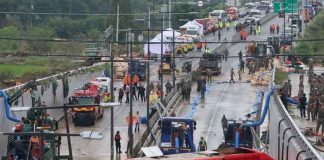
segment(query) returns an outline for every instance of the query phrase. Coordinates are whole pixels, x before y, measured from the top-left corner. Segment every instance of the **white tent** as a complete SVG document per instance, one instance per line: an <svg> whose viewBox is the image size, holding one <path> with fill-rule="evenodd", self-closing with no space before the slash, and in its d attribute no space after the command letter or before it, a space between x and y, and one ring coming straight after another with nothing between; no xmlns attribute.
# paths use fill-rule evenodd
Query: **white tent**
<svg viewBox="0 0 324 160"><path fill-rule="evenodd" d="M167 51L171 51L171 44L166 43L162 44L162 45L161 47L162 38L161 40L161 36L158 35L150 41L150 46L147 45L149 44L145 44L144 47L144 54L147 55L148 51L148 46L151 54L156 54L160 55L161 53L161 48L163 45L162 51L164 52L161 54L165 54ZM163 42L172 42L167 39L167 38L163 36Z"/></svg>
<svg viewBox="0 0 324 160"><path fill-rule="evenodd" d="M188 28L193 28L191 29L197 30L198 34L203 35L203 25L200 24L194 20L193 21L189 21L185 24L179 27L181 29L187 29L188 31Z"/></svg>
<svg viewBox="0 0 324 160"><path fill-rule="evenodd" d="M167 28L166 31L163 31L163 37L165 37L168 41L172 41L174 35L175 38L181 36L181 33L177 31L174 31L173 29L171 28ZM157 35L157 37L161 37L161 33ZM173 31L175 32L173 33Z"/></svg>

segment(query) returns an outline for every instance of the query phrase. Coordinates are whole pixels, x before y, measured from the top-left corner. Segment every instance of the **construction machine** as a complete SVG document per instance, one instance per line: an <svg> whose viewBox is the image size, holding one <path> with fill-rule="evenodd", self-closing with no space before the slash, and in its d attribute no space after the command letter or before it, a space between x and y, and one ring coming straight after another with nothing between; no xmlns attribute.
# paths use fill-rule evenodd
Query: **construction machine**
<svg viewBox="0 0 324 160"><path fill-rule="evenodd" d="M172 68L172 58L170 54L165 54L161 57L163 64L161 65L159 65L159 69L162 74L171 74Z"/></svg>
<svg viewBox="0 0 324 160"><path fill-rule="evenodd" d="M251 63L253 63L257 64L257 69L262 66L264 67L271 57L275 55L275 50L274 52L273 46L267 45L266 43L262 43L253 42L249 43L245 52L246 57L247 56L245 65L250 66Z"/></svg>
<svg viewBox="0 0 324 160"><path fill-rule="evenodd" d="M38 160L43 158L46 159L61 159L68 157L59 154L60 143L61 137L53 135L49 136L49 135L38 136L31 134L52 133L58 129L58 122L54 118L50 117L46 110L42 108L37 110L45 104L41 104L41 100L37 90L37 84L35 80L32 80L24 85L12 94L8 96L6 92L3 90L0 91L0 96L2 97L6 111L6 117L11 121L15 123L13 129L13 134L8 135L7 150L7 155L1 158L11 160L18 159L36 159ZM30 91L32 100L32 107L11 107L26 91ZM20 119L12 115L11 116L11 112L27 112L27 116ZM22 136L23 133L28 134Z"/></svg>
<svg viewBox="0 0 324 160"><path fill-rule="evenodd" d="M87 107L76 108L72 108L72 119L75 125L78 126L87 126L94 125L97 119L101 118L104 114L104 110L102 107L98 106L88 107L87 105L92 105L97 104L99 105L103 95L108 93L108 92L107 88L100 88L96 85L89 83L88 83L79 89L74 90L74 96L70 97L69 100L69 105L74 105L87 106Z"/></svg>

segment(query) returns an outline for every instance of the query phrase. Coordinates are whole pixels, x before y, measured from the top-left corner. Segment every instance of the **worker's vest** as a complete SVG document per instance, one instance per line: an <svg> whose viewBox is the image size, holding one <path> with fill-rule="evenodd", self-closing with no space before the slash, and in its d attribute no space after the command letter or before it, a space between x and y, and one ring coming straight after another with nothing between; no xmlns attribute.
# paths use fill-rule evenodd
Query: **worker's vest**
<svg viewBox="0 0 324 160"><path fill-rule="evenodd" d="M237 20L236 22L235 20L233 24L235 28L236 27L238 23L237 24Z"/></svg>
<svg viewBox="0 0 324 160"><path fill-rule="evenodd" d="M188 49L187 45L183 45L183 51L186 52L188 51Z"/></svg>
<svg viewBox="0 0 324 160"><path fill-rule="evenodd" d="M261 27L259 25L256 30L256 32L260 33L261 31Z"/></svg>
<svg viewBox="0 0 324 160"><path fill-rule="evenodd" d="M205 53L210 54L211 52L211 50L210 49L206 49L205 52Z"/></svg>
<svg viewBox="0 0 324 160"><path fill-rule="evenodd" d="M230 27L230 23L228 21L226 24L226 27Z"/></svg>

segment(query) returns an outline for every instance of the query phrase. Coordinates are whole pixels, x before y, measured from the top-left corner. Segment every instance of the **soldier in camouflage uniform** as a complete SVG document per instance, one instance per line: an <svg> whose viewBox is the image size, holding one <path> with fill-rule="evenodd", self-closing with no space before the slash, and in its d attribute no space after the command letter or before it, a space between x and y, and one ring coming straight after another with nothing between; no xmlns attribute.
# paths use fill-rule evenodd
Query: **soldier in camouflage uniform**
<svg viewBox="0 0 324 160"><path fill-rule="evenodd" d="M323 135L324 129L324 98L322 95L320 99L319 103L320 102L319 106L320 106L318 114L318 116L316 130L317 134L319 134L319 129L322 125L322 130L321 135Z"/></svg>
<svg viewBox="0 0 324 160"><path fill-rule="evenodd" d="M288 96L288 82L285 82L282 88L282 91L284 96Z"/></svg>
<svg viewBox="0 0 324 160"><path fill-rule="evenodd" d="M292 86L291 81L292 80L288 79L288 97L291 97Z"/></svg>
<svg viewBox="0 0 324 160"><path fill-rule="evenodd" d="M307 110L307 119L305 120L310 120L312 115L312 118L315 117L315 107L316 109L315 103L315 99L313 96L309 98L309 100Z"/></svg>

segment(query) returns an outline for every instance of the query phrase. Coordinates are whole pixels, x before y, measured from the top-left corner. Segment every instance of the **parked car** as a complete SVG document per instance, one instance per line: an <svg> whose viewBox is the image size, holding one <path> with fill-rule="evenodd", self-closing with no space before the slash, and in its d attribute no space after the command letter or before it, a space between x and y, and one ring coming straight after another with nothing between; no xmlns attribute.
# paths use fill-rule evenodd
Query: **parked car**
<svg viewBox="0 0 324 160"><path fill-rule="evenodd" d="M240 8L239 11L239 18L242 18L248 15L248 13L246 9L247 8Z"/></svg>
<svg viewBox="0 0 324 160"><path fill-rule="evenodd" d="M291 28L293 26L289 27L286 27L285 29L285 33L290 33L293 37L297 37L298 33L298 31L297 27Z"/></svg>
<svg viewBox="0 0 324 160"><path fill-rule="evenodd" d="M287 32L284 34L282 33L279 38L280 38L280 44L283 45L291 45L291 44L294 39L295 38L291 35L292 34Z"/></svg>
<svg viewBox="0 0 324 160"><path fill-rule="evenodd" d="M255 15L250 18L254 19L255 24L256 23L259 23L262 17L261 15Z"/></svg>
<svg viewBox="0 0 324 160"><path fill-rule="evenodd" d="M252 24L253 26L255 23L255 19L251 17L248 17L248 19L247 17L243 23L245 27L246 27Z"/></svg>

